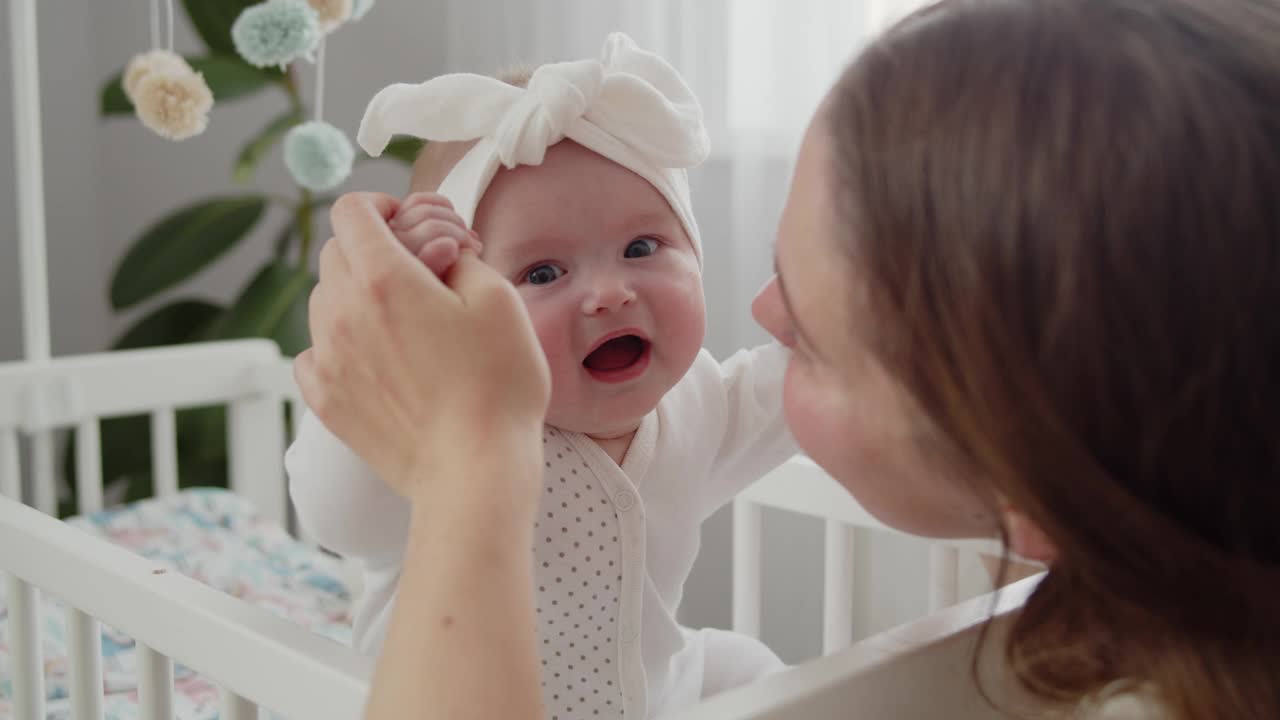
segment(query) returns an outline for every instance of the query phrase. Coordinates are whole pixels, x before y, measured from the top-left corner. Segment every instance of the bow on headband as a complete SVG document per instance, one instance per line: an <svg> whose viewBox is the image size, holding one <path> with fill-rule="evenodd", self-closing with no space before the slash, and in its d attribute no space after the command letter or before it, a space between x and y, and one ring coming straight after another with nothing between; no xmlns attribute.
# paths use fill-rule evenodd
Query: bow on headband
<svg viewBox="0 0 1280 720"><path fill-rule="evenodd" d="M540 165L549 146L568 138L633 171L657 187L684 224L701 264L701 247L693 217L685 170L701 163L710 152L699 103L674 68L657 55L640 49L622 32L608 36L601 58L543 65L534 72L526 88L518 88L493 78L472 74L448 74L416 85L396 84L383 89L370 102L357 135L358 142L370 155L379 156L394 134L411 135L431 141L480 141L456 166L440 187L468 223L498 166Z"/></svg>

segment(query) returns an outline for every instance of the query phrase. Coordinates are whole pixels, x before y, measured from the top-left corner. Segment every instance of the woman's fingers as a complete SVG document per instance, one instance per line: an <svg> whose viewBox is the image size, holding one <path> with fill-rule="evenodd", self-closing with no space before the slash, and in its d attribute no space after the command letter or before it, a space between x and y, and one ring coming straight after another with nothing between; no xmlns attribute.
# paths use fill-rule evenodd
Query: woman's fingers
<svg viewBox="0 0 1280 720"><path fill-rule="evenodd" d="M381 283L386 275L408 263L398 239L393 235L387 223L398 207L398 201L391 196L379 193L348 193L339 197L332 207L330 213L331 222L338 246L351 268L351 275L366 283Z"/></svg>

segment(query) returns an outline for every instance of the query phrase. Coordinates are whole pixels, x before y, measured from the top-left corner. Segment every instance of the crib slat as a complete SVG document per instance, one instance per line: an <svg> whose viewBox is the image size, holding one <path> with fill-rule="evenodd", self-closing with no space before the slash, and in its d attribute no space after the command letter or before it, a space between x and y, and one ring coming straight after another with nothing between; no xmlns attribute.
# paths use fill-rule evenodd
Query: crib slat
<svg viewBox="0 0 1280 720"><path fill-rule="evenodd" d="M17 429L12 428L0 428L0 494L22 503L21 484L21 472Z"/></svg>
<svg viewBox="0 0 1280 720"><path fill-rule="evenodd" d="M71 664L71 699L74 720L100 720L103 716L104 684L101 657L101 634L99 622L91 616L77 609L69 607L67 612L68 641Z"/></svg>
<svg viewBox="0 0 1280 720"><path fill-rule="evenodd" d="M823 633L823 653L828 655L851 645L853 637L854 554L855 528L835 520L826 520L825 526Z"/></svg>
<svg viewBox="0 0 1280 720"><path fill-rule="evenodd" d="M928 607L931 613L957 603L959 598L959 580L958 576L959 552L956 548L934 543L930 548L930 574L929 578Z"/></svg>
<svg viewBox="0 0 1280 720"><path fill-rule="evenodd" d="M12 575L8 575L9 631L14 672L13 684L14 706L14 718L42 718L46 717L45 702L45 689L41 643L41 630L40 595L37 588Z"/></svg>
<svg viewBox="0 0 1280 720"><path fill-rule="evenodd" d="M297 398L287 397L285 403L287 411L288 423L286 438L286 445L291 444L296 436L306 406ZM296 509L290 500L288 504L289 524L287 529L301 541L313 547L318 547L319 543L302 525L297 516ZM288 489L288 478L281 468L284 485Z"/></svg>
<svg viewBox="0 0 1280 720"><path fill-rule="evenodd" d="M220 720L258 720L259 716L257 707L254 703L223 688L221 692L221 707Z"/></svg>
<svg viewBox="0 0 1280 720"><path fill-rule="evenodd" d="M732 623L734 631L759 638L761 625L761 583L760 560L763 510L758 504L739 499L733 504L733 578Z"/></svg>
<svg viewBox="0 0 1280 720"><path fill-rule="evenodd" d="M57 515L57 501L53 433L48 430L42 430L31 434L31 452L34 486L34 507L48 515Z"/></svg>
<svg viewBox="0 0 1280 720"><path fill-rule="evenodd" d="M153 488L157 497L170 497L178 492L178 471L176 445L176 426L175 413L172 408L162 408L151 412L151 437Z"/></svg>
<svg viewBox="0 0 1280 720"><path fill-rule="evenodd" d="M305 407L301 401L289 397L286 403L289 421L289 430L287 440L290 444L296 436L297 431L302 418L305 411Z"/></svg>
<svg viewBox="0 0 1280 720"><path fill-rule="evenodd" d="M76 451L77 473L76 479L78 513L85 514L101 511L103 506L102 461L100 426L96 417L79 423L76 430Z"/></svg>
<svg viewBox="0 0 1280 720"><path fill-rule="evenodd" d="M281 465L284 452L284 415L279 396L265 394L235 401L228 406L228 447L230 484L233 491L248 499L263 517L282 526L287 526L288 518L285 493L278 480L283 472Z"/></svg>
<svg viewBox="0 0 1280 720"><path fill-rule="evenodd" d="M173 720L173 669L171 659L141 643L137 643L138 661L137 675L140 707L142 720Z"/></svg>

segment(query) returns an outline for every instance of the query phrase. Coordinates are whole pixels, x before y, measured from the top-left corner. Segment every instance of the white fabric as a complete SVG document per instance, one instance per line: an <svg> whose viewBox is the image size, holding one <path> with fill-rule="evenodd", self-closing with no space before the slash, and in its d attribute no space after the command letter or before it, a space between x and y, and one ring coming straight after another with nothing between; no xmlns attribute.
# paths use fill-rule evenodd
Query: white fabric
<svg viewBox="0 0 1280 720"><path fill-rule="evenodd" d="M575 470L613 502L604 530L618 529L615 547L610 533L604 554L622 558L621 588L615 631L604 640L617 646L617 670L626 719L648 718L691 704L703 697L782 666L764 646L745 637L685 630L675 621L684 585L698 551L701 523L745 487L797 452L781 413L781 387L787 352L775 344L741 351L721 365L703 350L687 374L642 422L620 467L585 435L549 429L544 485L558 492L566 469ZM386 631L408 530L409 507L312 416L307 413L285 458L291 492L302 524L322 545L364 564L366 596L358 604L355 633L358 650L376 653ZM591 550L572 546L583 538L545 515L544 501L535 553L536 582L546 587L545 561L554 566L573 553ZM555 594L538 593L539 616L548 612ZM548 697L573 678L547 678Z"/></svg>
<svg viewBox="0 0 1280 720"><path fill-rule="evenodd" d="M657 55L641 50L622 32L608 36L601 58L541 65L532 75L527 88L518 88L491 77L466 73L448 74L416 85L394 84L378 92L369 104L356 137L368 154L378 157L394 134L410 135L430 141L478 141L442 182L438 192L448 197L463 220L471 225L478 203L499 168L541 164L547 148L567 138L631 170L653 185L673 208L689 236L701 266L703 253L691 203L686 170L703 162L710 151L699 102L672 66Z"/></svg>

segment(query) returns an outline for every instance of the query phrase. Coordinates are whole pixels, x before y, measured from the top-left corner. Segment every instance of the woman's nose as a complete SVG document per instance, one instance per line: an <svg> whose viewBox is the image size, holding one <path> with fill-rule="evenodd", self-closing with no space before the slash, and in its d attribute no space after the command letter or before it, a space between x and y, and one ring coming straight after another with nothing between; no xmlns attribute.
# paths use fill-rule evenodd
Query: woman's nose
<svg viewBox="0 0 1280 720"><path fill-rule="evenodd" d="M754 299L751 306L752 316L758 324L784 345L789 345L791 341L787 329L790 325L786 316L786 310L782 301L776 275L770 278Z"/></svg>

